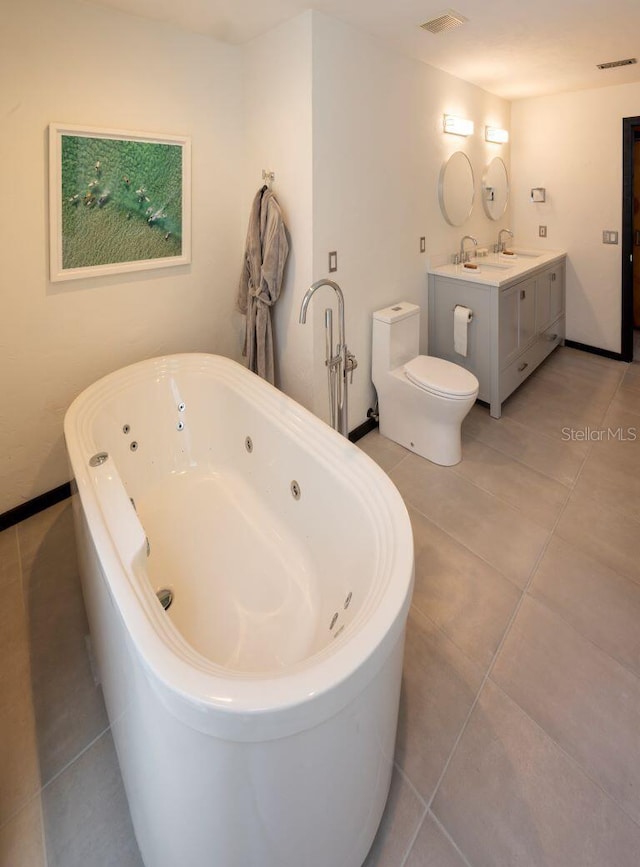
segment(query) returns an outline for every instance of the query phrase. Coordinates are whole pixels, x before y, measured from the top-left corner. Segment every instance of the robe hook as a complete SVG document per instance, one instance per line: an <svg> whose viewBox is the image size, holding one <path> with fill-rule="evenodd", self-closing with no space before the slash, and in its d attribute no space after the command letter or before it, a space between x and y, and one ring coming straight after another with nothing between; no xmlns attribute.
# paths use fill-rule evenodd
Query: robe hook
<svg viewBox="0 0 640 867"><path fill-rule="evenodd" d="M266 183L269 189L271 189L272 184L275 179L275 174L273 171L269 171L262 169L262 178Z"/></svg>

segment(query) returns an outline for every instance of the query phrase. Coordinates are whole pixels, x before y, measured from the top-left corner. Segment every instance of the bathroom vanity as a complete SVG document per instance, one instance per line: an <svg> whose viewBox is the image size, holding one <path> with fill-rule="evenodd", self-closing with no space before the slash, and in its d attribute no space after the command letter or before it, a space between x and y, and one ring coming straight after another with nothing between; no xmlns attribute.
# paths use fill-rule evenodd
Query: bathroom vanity
<svg viewBox="0 0 640 867"><path fill-rule="evenodd" d="M516 250L513 255L502 253L473 260L474 267L449 264L430 268L428 280L428 324L429 354L443 358L465 367L477 377L480 385L478 398L490 404L490 416L500 419L502 403L565 338L565 253L560 251ZM467 327L467 356L459 355L454 349L454 310L457 304L469 307L473 315Z"/></svg>

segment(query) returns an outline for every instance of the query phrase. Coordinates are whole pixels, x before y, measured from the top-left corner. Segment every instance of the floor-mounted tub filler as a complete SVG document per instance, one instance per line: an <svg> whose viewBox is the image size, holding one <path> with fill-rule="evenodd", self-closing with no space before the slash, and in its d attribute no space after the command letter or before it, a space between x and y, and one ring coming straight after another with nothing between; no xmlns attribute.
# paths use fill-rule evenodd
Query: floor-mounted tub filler
<svg viewBox="0 0 640 867"><path fill-rule="evenodd" d="M405 506L390 480L367 456L296 403L236 363L222 357L193 354L144 361L111 374L82 392L65 418L65 437L77 490L74 507L84 594L98 666L135 831L146 867L360 867L376 833L389 789L397 719L405 625L413 581L413 539Z"/></svg>

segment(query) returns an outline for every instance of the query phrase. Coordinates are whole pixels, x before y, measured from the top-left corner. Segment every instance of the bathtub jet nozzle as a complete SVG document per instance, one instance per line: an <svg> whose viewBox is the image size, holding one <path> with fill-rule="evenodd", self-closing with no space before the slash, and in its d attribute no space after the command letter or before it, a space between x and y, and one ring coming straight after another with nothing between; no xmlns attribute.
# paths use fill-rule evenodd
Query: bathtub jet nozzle
<svg viewBox="0 0 640 867"><path fill-rule="evenodd" d="M156 595L165 611L170 607L173 601L173 592L166 588L157 591Z"/></svg>
<svg viewBox="0 0 640 867"><path fill-rule="evenodd" d="M89 465L93 468L100 466L108 460L109 456L107 452L98 452L92 456L89 460Z"/></svg>

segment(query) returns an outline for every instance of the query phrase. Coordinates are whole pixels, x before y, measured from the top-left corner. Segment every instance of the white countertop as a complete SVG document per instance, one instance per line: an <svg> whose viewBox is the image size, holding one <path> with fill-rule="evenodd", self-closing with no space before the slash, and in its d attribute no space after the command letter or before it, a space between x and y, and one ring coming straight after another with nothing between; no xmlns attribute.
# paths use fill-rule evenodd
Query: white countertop
<svg viewBox="0 0 640 867"><path fill-rule="evenodd" d="M470 264L478 265L475 269L461 265L447 264L429 267L428 274L452 278L492 286L501 287L532 272L548 265L564 257L566 253L560 250L538 250L513 247L514 256L505 253L491 254L485 257L473 258Z"/></svg>

